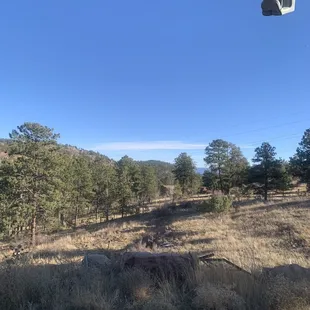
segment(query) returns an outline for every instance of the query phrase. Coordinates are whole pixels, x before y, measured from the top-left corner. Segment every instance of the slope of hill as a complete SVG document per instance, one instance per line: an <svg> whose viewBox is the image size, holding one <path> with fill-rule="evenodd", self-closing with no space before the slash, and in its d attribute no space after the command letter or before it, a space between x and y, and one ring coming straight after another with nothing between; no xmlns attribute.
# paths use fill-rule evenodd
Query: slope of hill
<svg viewBox="0 0 310 310"><path fill-rule="evenodd" d="M161 184L168 185L173 185L174 183L174 176L172 171L173 169L173 164L167 162L156 160L149 160L145 161L137 161L138 164L143 165L147 165L153 167Z"/></svg>
<svg viewBox="0 0 310 310"><path fill-rule="evenodd" d="M93 157L97 156L104 157L106 160L111 161L111 159L104 155L97 152L87 150L70 145L66 144L59 144L60 148L60 150L68 154L73 155L84 155ZM5 139L1 138L0 141L0 153L4 153L7 152L9 144L11 143L11 140L9 139Z"/></svg>
<svg viewBox="0 0 310 310"><path fill-rule="evenodd" d="M202 214L192 209L176 209L172 212L162 210L111 222L107 224L95 224L87 225L74 232L42 237L42 242L31 255L30 260L14 268L4 269L0 267L0 309L23 309L22 305L29 304L36 308L57 309L220 309L266 309L307 310L310 305L310 279L292 282L283 277L269 278L261 278L257 272L263 267L271 267L279 265L296 264L309 268L310 243L309 214L310 199L302 200L280 201L266 204L259 202L247 203L243 202L238 212L232 211L224 215ZM142 236L158 235L158 246L152 250L156 252L170 252L199 254L212 252L219 258L224 257L240 267L258 274L255 278L249 274L220 265L202 266L193 274L189 271L181 286L172 281L164 280L159 283L147 273L141 270L123 271L116 268L104 271L79 269L75 263L80 264L85 252L104 253L115 260L118 254L127 251L151 251L141 244Z"/></svg>

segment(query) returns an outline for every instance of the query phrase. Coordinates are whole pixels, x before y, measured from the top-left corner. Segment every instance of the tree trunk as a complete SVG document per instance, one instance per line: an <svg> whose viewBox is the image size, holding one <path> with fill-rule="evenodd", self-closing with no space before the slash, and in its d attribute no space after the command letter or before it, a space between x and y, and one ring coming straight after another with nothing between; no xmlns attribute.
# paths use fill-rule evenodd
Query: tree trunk
<svg viewBox="0 0 310 310"><path fill-rule="evenodd" d="M121 216L123 219L124 215L124 206L122 204L121 211Z"/></svg>
<svg viewBox="0 0 310 310"><path fill-rule="evenodd" d="M183 181L181 187L182 196L184 196L185 190L185 185Z"/></svg>
<svg viewBox="0 0 310 310"><path fill-rule="evenodd" d="M78 215L78 208L76 205L75 210L75 227L77 227Z"/></svg>
<svg viewBox="0 0 310 310"><path fill-rule="evenodd" d="M109 201L110 203L109 196L109 189L107 186L106 191L106 199L105 203L106 201L105 205L106 209L105 215L106 217L106 221L109 221L109 215L110 205Z"/></svg>
<svg viewBox="0 0 310 310"><path fill-rule="evenodd" d="M96 205L95 211L96 223L98 221L98 217L99 205L97 200Z"/></svg>
<svg viewBox="0 0 310 310"><path fill-rule="evenodd" d="M265 168L264 171L265 169L264 184L264 200L267 201L268 199L268 170L266 166Z"/></svg>
<svg viewBox="0 0 310 310"><path fill-rule="evenodd" d="M36 213L34 212L32 216L31 229L32 247L33 246L37 245L36 244Z"/></svg>
<svg viewBox="0 0 310 310"><path fill-rule="evenodd" d="M61 226L65 226L65 222L63 213L60 213L60 222Z"/></svg>
<svg viewBox="0 0 310 310"><path fill-rule="evenodd" d="M107 203L106 206L105 215L106 221L109 221L109 207Z"/></svg>
<svg viewBox="0 0 310 310"><path fill-rule="evenodd" d="M220 188L221 192L224 193L223 184L223 182L221 172L221 167L219 167L219 174Z"/></svg>

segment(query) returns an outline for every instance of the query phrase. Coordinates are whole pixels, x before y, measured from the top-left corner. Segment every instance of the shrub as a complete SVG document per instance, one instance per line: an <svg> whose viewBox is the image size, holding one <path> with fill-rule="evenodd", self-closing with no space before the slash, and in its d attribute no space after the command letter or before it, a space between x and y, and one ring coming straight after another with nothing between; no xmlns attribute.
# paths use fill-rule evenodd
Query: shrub
<svg viewBox="0 0 310 310"><path fill-rule="evenodd" d="M240 200L242 197L242 189L237 187L235 187L230 190L230 195L232 195L237 201L241 201Z"/></svg>
<svg viewBox="0 0 310 310"><path fill-rule="evenodd" d="M198 210L202 212L212 212L219 213L227 211L231 208L232 204L232 198L228 196L212 196L210 200L204 202L198 206Z"/></svg>

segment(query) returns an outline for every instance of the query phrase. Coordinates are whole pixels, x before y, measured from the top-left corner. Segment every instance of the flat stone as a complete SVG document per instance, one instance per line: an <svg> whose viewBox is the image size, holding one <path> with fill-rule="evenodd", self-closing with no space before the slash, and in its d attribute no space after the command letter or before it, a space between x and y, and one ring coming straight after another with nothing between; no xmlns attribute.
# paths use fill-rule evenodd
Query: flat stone
<svg viewBox="0 0 310 310"><path fill-rule="evenodd" d="M88 267L106 267L111 265L111 261L106 255L102 254L86 254L83 259L82 264L83 266Z"/></svg>

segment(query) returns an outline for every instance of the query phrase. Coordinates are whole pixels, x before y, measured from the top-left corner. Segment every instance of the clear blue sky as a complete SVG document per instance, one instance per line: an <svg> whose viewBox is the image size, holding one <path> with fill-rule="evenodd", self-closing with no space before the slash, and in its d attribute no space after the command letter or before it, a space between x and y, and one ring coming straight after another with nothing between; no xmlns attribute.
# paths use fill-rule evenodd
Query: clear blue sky
<svg viewBox="0 0 310 310"><path fill-rule="evenodd" d="M253 157L254 147L267 140L277 147L278 155L287 158L292 155L305 129L310 127L310 1L297 0L296 13L281 17L262 17L259 0L211 1L158 0L154 1L57 0L49 1L2 1L0 5L0 104L1 110L0 137L6 137L11 130L25 121L35 121L51 127L61 134L61 142L97 150L116 159L126 154L136 159L159 159L171 161L183 150L193 156L199 166L203 166L204 147L213 139L223 138L243 147L244 154L249 158Z"/></svg>

